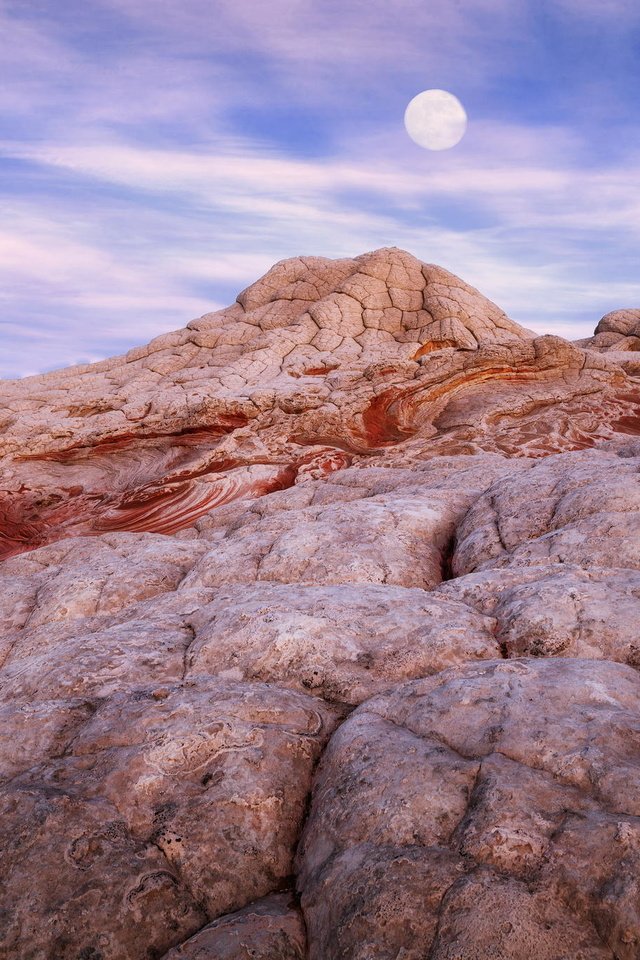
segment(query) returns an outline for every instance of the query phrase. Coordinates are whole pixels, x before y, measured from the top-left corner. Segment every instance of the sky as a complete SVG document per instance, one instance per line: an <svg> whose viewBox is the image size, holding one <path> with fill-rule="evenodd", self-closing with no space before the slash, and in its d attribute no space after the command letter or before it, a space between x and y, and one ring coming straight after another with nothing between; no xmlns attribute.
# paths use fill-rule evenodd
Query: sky
<svg viewBox="0 0 640 960"><path fill-rule="evenodd" d="M608 310L640 306L640 6L637 0L17 0L0 0L0 377L16 377L111 356L234 301L237 293L282 258L301 255L352 256L383 246L399 246L428 262L440 264L474 285L526 327L572 338L585 337ZM403 125L404 108L418 92L432 88L448 90L463 102L469 121L465 138L451 150L427 151L409 139Z"/></svg>

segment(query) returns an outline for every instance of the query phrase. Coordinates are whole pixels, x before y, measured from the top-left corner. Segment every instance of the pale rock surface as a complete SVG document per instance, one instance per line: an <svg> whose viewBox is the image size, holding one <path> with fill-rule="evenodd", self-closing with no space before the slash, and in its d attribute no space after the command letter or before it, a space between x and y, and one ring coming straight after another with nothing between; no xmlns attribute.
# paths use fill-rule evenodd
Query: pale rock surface
<svg viewBox="0 0 640 960"><path fill-rule="evenodd" d="M592 337L577 341L578 345L590 350L610 354L622 368L632 374L640 375L640 309L623 309L613 311L605 315L599 322Z"/></svg>
<svg viewBox="0 0 640 960"><path fill-rule="evenodd" d="M640 311L615 311L602 320L593 338L575 344L525 331L465 282L396 248L338 261L307 257L282 262L240 295L236 304L116 359L0 385L0 832L0 959L5 960L351 960L631 960L640 954L638 901L640 789L640 364L634 359Z"/></svg>
<svg viewBox="0 0 640 960"><path fill-rule="evenodd" d="M100 700L56 700L16 705L9 762L3 769L1 833L4 867L0 882L4 904L4 944L9 956L100 956L110 959L157 955L201 928L208 918L224 915L278 888L291 875L293 854L302 823L314 764L340 714L317 699L261 684L240 684L198 677L176 685L138 689Z"/></svg>
<svg viewBox="0 0 640 960"><path fill-rule="evenodd" d="M429 679L398 686L389 695L367 701L339 728L325 753L315 782L312 806L299 852L299 887L308 927L311 960L390 958L537 958L549 960L637 957L640 940L637 888L640 859L638 816L640 809L640 676L627 666L583 660L514 660L456 667Z"/></svg>
<svg viewBox="0 0 640 960"><path fill-rule="evenodd" d="M606 352L612 351L635 352L640 351L640 309L623 309L613 311L605 315L599 322L592 337L584 341L590 348Z"/></svg>

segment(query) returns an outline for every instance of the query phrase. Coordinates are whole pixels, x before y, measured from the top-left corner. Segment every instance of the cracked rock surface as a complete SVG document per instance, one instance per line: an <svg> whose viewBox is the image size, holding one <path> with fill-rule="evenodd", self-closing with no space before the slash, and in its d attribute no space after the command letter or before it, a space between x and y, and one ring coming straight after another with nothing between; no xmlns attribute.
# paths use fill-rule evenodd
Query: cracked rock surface
<svg viewBox="0 0 640 960"><path fill-rule="evenodd" d="M0 385L0 959L18 960L623 960L640 957L640 362L640 310L615 310L582 342L535 336L454 275L393 248L338 262L309 256L283 262L238 296L237 303L117 359Z"/></svg>
<svg viewBox="0 0 640 960"><path fill-rule="evenodd" d="M519 659L462 665L425 680L409 682L360 706L332 738L316 777L312 807L299 853L299 887L310 936L310 957L493 957L588 958L637 956L638 812L638 747L640 731L640 678L632 668L608 662Z"/></svg>

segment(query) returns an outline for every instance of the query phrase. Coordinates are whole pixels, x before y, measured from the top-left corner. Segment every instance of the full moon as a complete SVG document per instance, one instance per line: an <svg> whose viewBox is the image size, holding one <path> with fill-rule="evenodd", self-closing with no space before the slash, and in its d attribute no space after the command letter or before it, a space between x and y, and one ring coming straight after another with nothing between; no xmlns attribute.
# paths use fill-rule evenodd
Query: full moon
<svg viewBox="0 0 640 960"><path fill-rule="evenodd" d="M460 101L449 92L437 89L430 89L420 93L411 100L406 109L404 117L405 128L412 140L424 148L435 151L449 149L458 144L464 135L467 125L467 115Z"/></svg>

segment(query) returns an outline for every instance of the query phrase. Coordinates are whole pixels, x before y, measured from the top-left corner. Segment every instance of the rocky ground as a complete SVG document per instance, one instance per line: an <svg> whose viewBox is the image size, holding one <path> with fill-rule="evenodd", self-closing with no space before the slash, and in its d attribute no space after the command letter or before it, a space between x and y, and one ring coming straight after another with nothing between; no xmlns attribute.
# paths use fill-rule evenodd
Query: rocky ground
<svg viewBox="0 0 640 960"><path fill-rule="evenodd" d="M341 262L309 257L285 261L240 295L237 303L118 359L0 385L0 778L0 957L17 960L636 960L640 946L640 311L617 311L602 319L593 338L575 343L523 330L475 290L444 270L391 248Z"/></svg>

